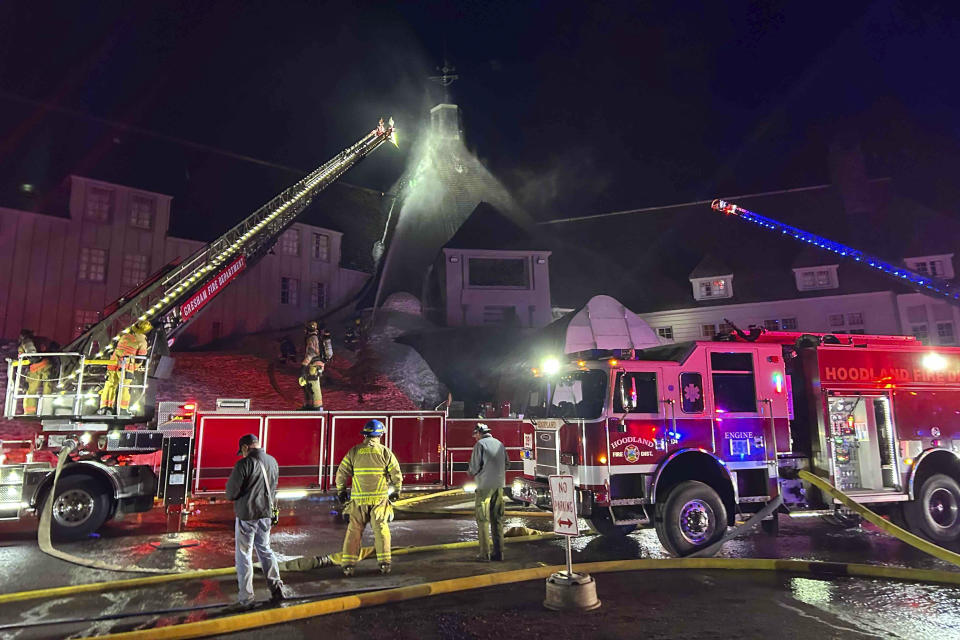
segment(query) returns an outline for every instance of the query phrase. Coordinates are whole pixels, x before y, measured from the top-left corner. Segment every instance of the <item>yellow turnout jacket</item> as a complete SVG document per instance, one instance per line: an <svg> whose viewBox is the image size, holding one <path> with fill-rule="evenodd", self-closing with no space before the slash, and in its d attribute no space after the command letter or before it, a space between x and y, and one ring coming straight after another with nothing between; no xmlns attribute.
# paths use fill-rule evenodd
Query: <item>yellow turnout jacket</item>
<svg viewBox="0 0 960 640"><path fill-rule="evenodd" d="M351 448L340 463L336 476L336 484L338 492L346 489L348 481L352 478L351 502L358 505L377 505L388 499L388 484L394 485L396 492L400 491L402 483L402 476L398 460L391 450L378 442L365 439L362 443Z"/></svg>

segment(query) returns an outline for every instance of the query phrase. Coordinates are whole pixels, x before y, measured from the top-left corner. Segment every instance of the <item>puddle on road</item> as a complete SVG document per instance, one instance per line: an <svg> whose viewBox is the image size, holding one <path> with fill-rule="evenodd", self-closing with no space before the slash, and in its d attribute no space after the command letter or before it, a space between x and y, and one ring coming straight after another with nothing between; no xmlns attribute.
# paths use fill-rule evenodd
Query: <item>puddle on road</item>
<svg viewBox="0 0 960 640"><path fill-rule="evenodd" d="M817 608L860 628L869 629L880 636L913 640L937 640L960 636L960 589L946 586L850 578L831 580L795 577L789 579L787 584L794 599Z"/></svg>

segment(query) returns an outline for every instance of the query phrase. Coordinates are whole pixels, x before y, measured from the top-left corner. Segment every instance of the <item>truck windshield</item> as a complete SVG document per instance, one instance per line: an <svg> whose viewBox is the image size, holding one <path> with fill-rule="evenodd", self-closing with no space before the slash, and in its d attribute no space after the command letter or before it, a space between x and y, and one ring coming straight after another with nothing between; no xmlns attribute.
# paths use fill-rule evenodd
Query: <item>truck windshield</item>
<svg viewBox="0 0 960 640"><path fill-rule="evenodd" d="M606 392L607 372L599 370L578 370L555 377L547 378L538 378L532 381L524 413L529 417L538 418L556 417L571 418L596 419L602 414Z"/></svg>

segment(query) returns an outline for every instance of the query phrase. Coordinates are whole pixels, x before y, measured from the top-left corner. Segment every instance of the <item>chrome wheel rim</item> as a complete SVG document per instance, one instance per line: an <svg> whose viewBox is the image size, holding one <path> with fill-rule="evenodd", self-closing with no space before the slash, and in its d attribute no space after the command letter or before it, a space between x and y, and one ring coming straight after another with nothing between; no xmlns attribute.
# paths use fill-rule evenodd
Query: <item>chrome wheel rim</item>
<svg viewBox="0 0 960 640"><path fill-rule="evenodd" d="M94 497L87 492L79 489L71 489L58 496L55 501L52 509L54 519L59 525L67 527L77 527L86 522L93 515L95 504Z"/></svg>
<svg viewBox="0 0 960 640"><path fill-rule="evenodd" d="M957 522L959 513L957 498L948 489L940 487L931 492L928 502L927 508L932 520L937 526L945 529L953 526Z"/></svg>
<svg viewBox="0 0 960 640"><path fill-rule="evenodd" d="M678 527L684 539L691 544L701 544L711 537L715 529L715 520L712 508L705 501L694 499L685 503L680 511L678 519Z"/></svg>

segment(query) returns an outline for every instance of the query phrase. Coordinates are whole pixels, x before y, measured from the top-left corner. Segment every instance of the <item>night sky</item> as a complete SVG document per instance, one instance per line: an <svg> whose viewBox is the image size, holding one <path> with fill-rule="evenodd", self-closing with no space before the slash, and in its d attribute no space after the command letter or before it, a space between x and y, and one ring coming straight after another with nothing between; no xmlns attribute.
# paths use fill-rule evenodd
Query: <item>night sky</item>
<svg viewBox="0 0 960 640"><path fill-rule="evenodd" d="M52 208L44 194L71 172L175 195L173 233L208 239L300 176L292 171L239 160L177 143L181 139L295 169L310 170L372 129L380 115L394 114L401 129L401 151L383 148L347 176L350 183L387 191L404 170L411 141L443 91L427 79L446 56L462 77L451 89L462 108L467 144L538 218L565 217L829 182L827 148L840 135L860 138L872 176L892 176L905 191L958 217L960 87L956 79L960 22L955 3L877 2L418 2L414 3L198 2L49 3L8 0L0 5L0 205ZM87 114L158 133L153 137L75 115ZM38 185L31 196L16 190L23 183Z"/></svg>

